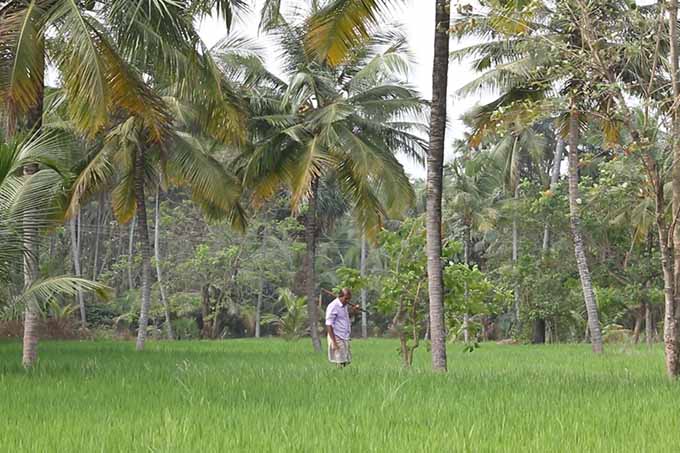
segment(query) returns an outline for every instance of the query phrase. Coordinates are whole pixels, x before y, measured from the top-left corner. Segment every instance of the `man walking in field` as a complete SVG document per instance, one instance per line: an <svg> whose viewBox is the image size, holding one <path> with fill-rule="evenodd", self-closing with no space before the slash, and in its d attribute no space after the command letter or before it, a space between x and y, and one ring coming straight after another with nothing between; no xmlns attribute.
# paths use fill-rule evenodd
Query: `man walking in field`
<svg viewBox="0 0 680 453"><path fill-rule="evenodd" d="M325 322L326 325L328 340L328 358L331 363L334 363L341 367L348 365L351 361L351 349L350 345L351 327L351 323L348 309L348 305L352 296L349 288L343 288L339 293L337 298L327 306Z"/></svg>

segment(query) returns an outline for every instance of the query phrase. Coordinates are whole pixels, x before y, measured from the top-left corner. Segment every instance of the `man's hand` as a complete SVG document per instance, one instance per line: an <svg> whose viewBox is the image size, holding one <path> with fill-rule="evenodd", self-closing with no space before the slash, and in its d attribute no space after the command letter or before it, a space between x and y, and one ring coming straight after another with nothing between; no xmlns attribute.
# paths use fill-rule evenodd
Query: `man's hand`
<svg viewBox="0 0 680 453"><path fill-rule="evenodd" d="M334 336L333 339L333 347L336 351L337 350L339 349L338 345L338 341L337 337Z"/></svg>

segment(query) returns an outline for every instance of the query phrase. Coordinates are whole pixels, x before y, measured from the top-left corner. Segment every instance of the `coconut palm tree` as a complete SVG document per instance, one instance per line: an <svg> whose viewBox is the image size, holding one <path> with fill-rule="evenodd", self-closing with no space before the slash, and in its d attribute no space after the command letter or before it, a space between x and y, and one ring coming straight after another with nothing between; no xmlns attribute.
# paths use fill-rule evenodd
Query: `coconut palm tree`
<svg viewBox="0 0 680 453"><path fill-rule="evenodd" d="M427 197L426 201L427 265L428 276L430 339L431 339L432 365L435 371L447 371L446 340L443 299L442 246L441 228L442 224L442 206L444 149L447 114L446 109L448 81L449 51L449 33L451 13L449 0L436 0L434 52L432 91L432 101L430 121L430 139L427 163Z"/></svg>
<svg viewBox="0 0 680 453"><path fill-rule="evenodd" d="M229 219L234 227L241 229L245 228L245 217L238 204L240 192L239 182L227 173L223 165L212 156L209 149L200 139L185 132L188 126L177 121L173 130L167 131L163 142L159 144L149 141L143 122L133 115L109 131L102 147L94 152L85 168L80 174L73 185L69 211L73 211L93 194L112 186L111 199L114 214L120 223L128 223L131 219L136 218L142 262L141 305L137 344L137 349L142 350L145 344L150 304L151 274L151 247L148 230L146 201L147 197L146 187L158 188L159 179L170 185L189 187L194 201L200 205L208 217L215 220ZM174 116L178 118L186 118L186 114L178 111ZM169 101L169 105L180 107L177 103Z"/></svg>
<svg viewBox="0 0 680 453"><path fill-rule="evenodd" d="M558 63L575 54L580 44L580 36L570 21L545 5L530 9L524 2L508 4L495 0L490 4L491 10L486 15L472 14L462 16L452 27L460 37L471 36L489 38L487 42L466 47L453 53L455 58L474 57L473 65L482 75L462 88L458 93L464 95L490 88L501 93L497 100L481 108L473 141L479 141L485 135L518 122L527 126L551 116L579 115L580 111L569 107L576 104L583 105L583 100L575 99L575 94L582 92L584 87L579 87L579 80L583 80L577 66ZM560 128L572 132L573 150L574 165L570 165L570 212L575 253L583 290L593 352L602 352L602 341L596 304L580 228L578 185L577 151L579 130L573 131L568 127ZM605 111L608 105L607 98L593 98L583 112ZM580 128L585 116L581 115L576 125ZM569 9L572 5L564 4L564 8Z"/></svg>
<svg viewBox="0 0 680 453"><path fill-rule="evenodd" d="M58 71L68 118L77 130L92 138L111 122L111 113L134 116L138 119L150 141L160 144L171 124L171 119L162 100L143 81L142 74L170 78L181 73L185 83L205 79L202 69L210 68L208 55L200 52L200 42L193 28L193 14L203 14L209 2L184 4L163 0L156 2L75 2L60 0L55 2L11 0L0 6L0 94L2 101L0 115L5 121L5 128L12 135L16 130L35 131L42 127L45 91L45 61L49 60ZM35 248L24 260L24 280L30 283L38 278L37 232L25 227L26 243ZM25 166L24 171L29 176L38 170L38 165ZM241 3L227 0L219 4Z"/></svg>
<svg viewBox="0 0 680 453"><path fill-rule="evenodd" d="M297 24L281 21L274 31L282 49L283 65L290 82L279 80L270 75L261 78L268 82L250 94L253 116L251 145L240 158L240 169L244 186L252 188L255 198L265 199L283 185L291 189L293 209L304 210L306 250L305 264L306 292L313 346L318 352L320 345L317 322L315 263L318 229L319 202L324 185L328 182L337 187L355 215L361 228L371 236L378 232L385 216L401 211L413 201L414 195L409 180L394 153L402 152L419 160L425 145L414 133L419 124L404 118L421 111L423 104L416 92L402 82L400 76L408 67L404 55L404 38L397 32L377 35L363 45L354 49L350 57L341 65L334 67L318 62L309 54L303 44L309 32L304 17Z"/></svg>
<svg viewBox="0 0 680 453"><path fill-rule="evenodd" d="M72 141L61 132L47 130L43 132L36 132L22 139L16 137L11 141L0 140L0 282L4 285L9 285L14 263L21 260L35 262L35 258L31 256L37 250L31 241L37 242L42 231L60 223L63 203L70 179L66 171ZM24 280L24 290L12 303L25 306L23 362L25 367L31 367L37 359L37 346L39 337L38 326L42 305L58 294L75 295L81 291L97 291L102 297L106 295L105 287L80 278L58 277L39 279L36 271L33 278ZM20 170L30 165L36 169L28 175ZM26 230L32 231L31 235L26 235Z"/></svg>

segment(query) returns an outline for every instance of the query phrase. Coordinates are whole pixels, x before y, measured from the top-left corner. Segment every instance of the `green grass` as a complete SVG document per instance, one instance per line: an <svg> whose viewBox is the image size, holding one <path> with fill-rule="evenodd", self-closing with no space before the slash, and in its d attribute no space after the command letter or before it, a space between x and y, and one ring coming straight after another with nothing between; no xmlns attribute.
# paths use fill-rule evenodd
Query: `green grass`
<svg viewBox="0 0 680 453"><path fill-rule="evenodd" d="M424 349L418 352L413 370L402 370L396 352L396 342L375 340L353 342L354 362L349 369L337 370L328 365L322 356L312 354L307 341L289 343L277 340L236 340L219 342L150 343L145 353L134 353L132 343L98 342L44 342L40 349L41 362L35 372L27 373L20 368L20 344L0 342L0 452L192 451L249 452L287 451L302 452L441 451L598 451L625 452L680 451L680 386L665 379L661 348L610 346L604 357L594 357L585 345L532 347L485 345L471 354L462 353L460 345L449 347L450 372L442 376L429 372L429 357Z"/></svg>

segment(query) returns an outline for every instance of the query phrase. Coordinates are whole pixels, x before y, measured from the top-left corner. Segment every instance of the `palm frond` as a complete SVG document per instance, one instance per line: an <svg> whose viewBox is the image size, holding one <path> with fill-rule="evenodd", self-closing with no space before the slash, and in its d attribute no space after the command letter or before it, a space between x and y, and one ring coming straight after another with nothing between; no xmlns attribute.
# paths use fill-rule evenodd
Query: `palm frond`
<svg viewBox="0 0 680 453"><path fill-rule="evenodd" d="M21 294L17 298L15 303L22 305L32 305L37 306L38 301L48 301L58 295L65 295L74 296L80 291L90 292L94 293L103 300L107 300L111 297L112 289L102 284L79 278L60 276L40 280L34 283Z"/></svg>
<svg viewBox="0 0 680 453"><path fill-rule="evenodd" d="M0 107L0 111L4 110L8 117L10 126L14 123L18 115L24 114L37 104L42 93L44 64L45 59L43 33L45 12L43 3L38 0L32 0L26 3L15 2L2 9L0 16L0 97L3 101Z"/></svg>

